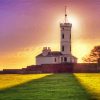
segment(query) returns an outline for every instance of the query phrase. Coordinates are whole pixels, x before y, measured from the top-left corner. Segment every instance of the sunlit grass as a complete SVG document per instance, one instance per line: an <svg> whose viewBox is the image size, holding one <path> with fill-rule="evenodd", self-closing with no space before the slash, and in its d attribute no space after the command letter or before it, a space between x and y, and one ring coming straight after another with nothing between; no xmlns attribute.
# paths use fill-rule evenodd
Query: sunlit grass
<svg viewBox="0 0 100 100"><path fill-rule="evenodd" d="M75 74L76 77L80 82L89 92L89 93L93 94L93 98L98 98L96 99L100 100L100 74L98 73L99 74L96 73L92 74L94 73L90 74L87 74L83 73L85 74L79 73L81 74Z"/></svg>
<svg viewBox="0 0 100 100"><path fill-rule="evenodd" d="M1 90L0 93L0 100L92 100L90 99L91 97L85 90L77 80L73 74L53 74L42 78L34 80L32 80L29 82L24 83L10 88L4 89L6 90ZM16 80L15 78L16 82L18 79Z"/></svg>
<svg viewBox="0 0 100 100"><path fill-rule="evenodd" d="M32 80L42 78L48 75L51 75L49 74L27 74L23 75L19 74L2 74L4 75L0 75L0 90L7 88L8 88L21 84L25 83Z"/></svg>
<svg viewBox="0 0 100 100"><path fill-rule="evenodd" d="M67 74L26 74L22 75L18 74L8 74L0 75L0 100L100 100L100 74L88 74L84 73L76 74L69 74L65 73ZM91 94L91 95L89 94L90 92Z"/></svg>

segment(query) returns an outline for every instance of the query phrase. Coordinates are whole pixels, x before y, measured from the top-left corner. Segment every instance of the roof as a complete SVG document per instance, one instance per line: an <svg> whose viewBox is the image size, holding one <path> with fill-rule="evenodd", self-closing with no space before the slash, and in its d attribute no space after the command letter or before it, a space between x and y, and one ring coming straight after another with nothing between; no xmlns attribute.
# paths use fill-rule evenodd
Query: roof
<svg viewBox="0 0 100 100"><path fill-rule="evenodd" d="M51 51L53 52L49 52L48 55L44 56L43 55L42 53L36 56L37 57L52 57L63 56L64 54L63 54L59 51ZM75 56L67 54L68 55L66 56L70 56L76 59L77 59ZM66 54L65 54L65 55L66 55Z"/></svg>
<svg viewBox="0 0 100 100"><path fill-rule="evenodd" d="M43 54L42 53L36 56L36 57L50 57L59 56L63 55L61 52L57 51L53 51L51 52L47 52L49 53L45 56L43 56Z"/></svg>

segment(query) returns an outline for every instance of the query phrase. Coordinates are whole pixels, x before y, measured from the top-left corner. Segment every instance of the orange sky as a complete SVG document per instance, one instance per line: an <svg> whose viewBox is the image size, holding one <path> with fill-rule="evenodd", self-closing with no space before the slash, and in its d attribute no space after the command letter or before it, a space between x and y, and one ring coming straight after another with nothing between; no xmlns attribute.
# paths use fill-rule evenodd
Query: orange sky
<svg viewBox="0 0 100 100"><path fill-rule="evenodd" d="M96 45L100 45L100 27L99 29L100 23L99 17L100 13L100 1L98 0L83 0L85 1L79 0L15 0L17 1L11 0L0 0L0 69L7 68L20 68L25 67L29 65L35 64L35 56L39 53L41 52L43 46L47 46L51 47L52 50L59 50L60 44L60 29L59 24L64 21L64 6L67 5L67 7L68 21L72 23L73 24L72 31L72 54L78 58L78 62L82 62L82 57L89 53L92 48Z"/></svg>

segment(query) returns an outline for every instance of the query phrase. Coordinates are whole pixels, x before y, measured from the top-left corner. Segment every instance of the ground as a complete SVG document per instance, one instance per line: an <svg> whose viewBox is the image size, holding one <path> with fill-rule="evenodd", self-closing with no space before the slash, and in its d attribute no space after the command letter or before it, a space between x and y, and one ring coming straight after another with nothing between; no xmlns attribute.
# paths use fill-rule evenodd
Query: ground
<svg viewBox="0 0 100 100"><path fill-rule="evenodd" d="M83 73L85 74L80 73L82 74L28 74L24 75L16 74L8 74L0 75L0 100L100 100L100 73L88 74Z"/></svg>

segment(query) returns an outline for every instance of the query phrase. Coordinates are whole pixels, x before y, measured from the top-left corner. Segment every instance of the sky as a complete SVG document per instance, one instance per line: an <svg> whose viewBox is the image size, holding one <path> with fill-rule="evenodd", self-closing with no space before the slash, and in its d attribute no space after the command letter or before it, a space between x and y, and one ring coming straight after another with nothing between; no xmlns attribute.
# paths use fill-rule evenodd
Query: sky
<svg viewBox="0 0 100 100"><path fill-rule="evenodd" d="M60 26L59 28L60 23L64 22L64 10L66 5L67 7L67 11L68 19L67 17L68 22L72 23L72 54L78 58L78 62L82 62L82 58L89 53L92 48L97 45L100 45L100 0L0 0L0 69L19 68L20 68L35 64L35 56L40 53L41 53L43 47L47 46L48 47L52 47L50 48L54 51L60 50Z"/></svg>

